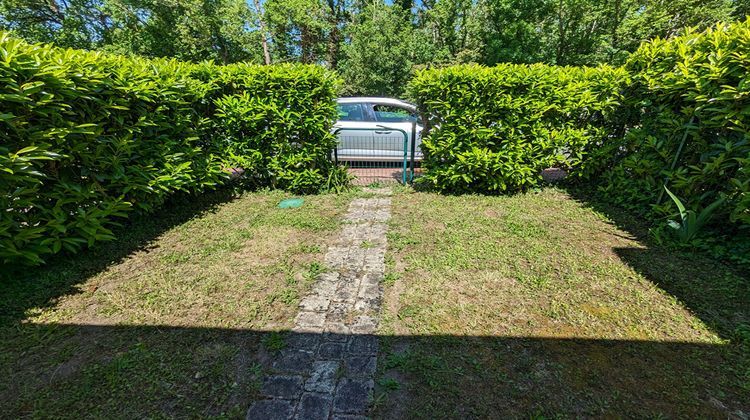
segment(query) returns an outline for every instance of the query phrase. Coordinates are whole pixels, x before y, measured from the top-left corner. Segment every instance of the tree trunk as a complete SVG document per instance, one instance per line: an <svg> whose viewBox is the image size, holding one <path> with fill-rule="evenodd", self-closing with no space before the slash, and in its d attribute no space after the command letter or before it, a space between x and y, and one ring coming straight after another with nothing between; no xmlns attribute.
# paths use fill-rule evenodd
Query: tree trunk
<svg viewBox="0 0 750 420"><path fill-rule="evenodd" d="M621 0L614 0L615 5L614 16L614 20L612 28L612 45L613 49L617 49L619 44L618 39L618 32L620 24L621 4Z"/></svg>
<svg viewBox="0 0 750 420"><path fill-rule="evenodd" d="M564 6L564 0L559 0L558 7L559 5L558 15L559 35L557 51L556 56L556 65L563 65L563 58L565 38L565 29L564 14L563 10Z"/></svg>
<svg viewBox="0 0 750 420"><path fill-rule="evenodd" d="M338 62L341 39L341 32L339 25L344 19L344 13L343 4L340 2L336 2L333 0L328 0L327 2L329 10L328 13L328 20L331 28L328 35L327 46L327 59L330 68L335 70L338 66Z"/></svg>
<svg viewBox="0 0 750 420"><path fill-rule="evenodd" d="M302 62L307 64L315 62L315 37L311 30L306 26L300 26L300 38L301 60Z"/></svg>
<svg viewBox="0 0 750 420"><path fill-rule="evenodd" d="M263 14L259 0L254 0L254 3L259 23L261 35L261 42L264 54L265 65L271 65L271 59L267 41L267 33L266 28L263 17Z"/></svg>
<svg viewBox="0 0 750 420"><path fill-rule="evenodd" d="M55 0L48 0L48 6L50 11L52 15L52 19L56 23L62 25L63 21L64 21L65 17L60 7Z"/></svg>
<svg viewBox="0 0 750 420"><path fill-rule="evenodd" d="M334 70L337 69L338 64L338 60L340 40L340 32L338 27L334 24L329 35L328 46L328 60L330 68Z"/></svg>

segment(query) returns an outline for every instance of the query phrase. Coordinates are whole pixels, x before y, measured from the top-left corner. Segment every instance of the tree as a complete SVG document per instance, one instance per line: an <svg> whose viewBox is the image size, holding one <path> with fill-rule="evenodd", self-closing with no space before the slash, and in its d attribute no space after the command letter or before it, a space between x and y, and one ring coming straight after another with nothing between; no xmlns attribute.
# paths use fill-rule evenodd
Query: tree
<svg viewBox="0 0 750 420"><path fill-rule="evenodd" d="M464 62L481 61L482 40L480 36L480 29L487 23L485 18L483 5L472 0L436 0L423 2L421 26L425 29L430 36L435 50L442 52L437 55L444 61L447 55L449 62Z"/></svg>
<svg viewBox="0 0 750 420"><path fill-rule="evenodd" d="M348 41L343 47L344 59L339 69L345 81L346 94L358 95L363 94L394 96L402 94L418 55L414 43L415 39L413 27L403 19L403 9L399 6L387 5L381 1L375 1L362 9L355 17L347 32Z"/></svg>
<svg viewBox="0 0 750 420"><path fill-rule="evenodd" d="M739 20L745 20L748 15L750 15L750 0L733 0L733 9L732 18Z"/></svg>
<svg viewBox="0 0 750 420"><path fill-rule="evenodd" d="M52 42L62 47L85 48L94 48L102 44L105 39L109 24L109 18L102 10L102 1L98 0L0 0L0 29L10 30L17 35L32 42Z"/></svg>
<svg viewBox="0 0 750 420"><path fill-rule="evenodd" d="M108 44L105 49L120 53L133 53L146 56L171 57L192 61L213 60L223 63L243 61L261 62L260 45L261 34L256 28L250 29L254 20L250 9L244 0L107 0L104 8L112 20Z"/></svg>
<svg viewBox="0 0 750 420"><path fill-rule="evenodd" d="M717 22L732 20L732 14L736 5L729 0L642 0L630 4L619 32L622 43L622 48L627 51L635 51L642 41L658 37L665 38L675 36L685 27L695 27L701 30Z"/></svg>
<svg viewBox="0 0 750 420"><path fill-rule="evenodd" d="M419 0L179 0L0 0L0 27L33 42L55 42L58 46L94 49L156 57L174 57L190 61L213 60L223 63L242 61L257 62L300 62L321 64L337 70L344 76L348 93L400 95L407 80L416 68L470 62L492 65L503 62L524 63L540 62L563 65L621 64L645 39L676 36L686 25L702 29L717 22L744 18L750 11L750 0Z"/></svg>
<svg viewBox="0 0 750 420"><path fill-rule="evenodd" d="M330 23L326 15L325 7L320 0L265 0L265 19L268 24L272 39L272 47L275 54L283 61L300 61L304 63L314 63L319 62L324 54L326 45L326 35L330 29Z"/></svg>
<svg viewBox="0 0 750 420"><path fill-rule="evenodd" d="M480 27L479 35L481 39L482 51L482 62L490 66L501 62L528 63L544 61L550 61L551 48L548 48L547 39L541 35L541 30L553 12L553 4L551 0L483 0L478 6L483 9L484 13L480 15L483 23Z"/></svg>
<svg viewBox="0 0 750 420"><path fill-rule="evenodd" d="M550 29L555 29L546 32L553 35L549 42L554 46L555 56L548 61L561 65L582 65L593 64L607 60L607 55L611 47L611 41L609 37L613 32L613 25L616 25L612 18L617 3L607 0L557 0L554 13L556 18Z"/></svg>
<svg viewBox="0 0 750 420"><path fill-rule="evenodd" d="M327 54L326 58L330 68L334 69L338 68L338 64L341 57L341 47L343 40L342 34L351 18L350 4L345 0L326 0L329 29L327 44Z"/></svg>
<svg viewBox="0 0 750 420"><path fill-rule="evenodd" d="M53 42L61 46L88 49L100 48L118 53L133 54L155 57L174 57L186 60L198 61L210 59L225 63L240 61L259 61L258 42L260 35L253 27L251 11L244 0L0 0L0 26L32 42Z"/></svg>
<svg viewBox="0 0 750 420"><path fill-rule="evenodd" d="M253 0L254 5L255 9L255 14L257 18L257 22L261 35L261 44L263 49L264 57L264 63L269 66L271 63L270 51L268 45L268 34L265 22L264 14L259 0Z"/></svg>

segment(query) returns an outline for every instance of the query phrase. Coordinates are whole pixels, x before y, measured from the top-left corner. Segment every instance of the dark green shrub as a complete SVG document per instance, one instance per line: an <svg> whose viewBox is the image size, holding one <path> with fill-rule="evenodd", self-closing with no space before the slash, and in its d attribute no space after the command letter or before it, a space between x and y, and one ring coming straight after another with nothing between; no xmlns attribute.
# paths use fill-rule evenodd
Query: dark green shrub
<svg viewBox="0 0 750 420"><path fill-rule="evenodd" d="M178 191L197 192L223 184L228 178L226 169L241 166L257 183L311 193L324 187L332 174L341 171L327 160L333 140L329 131L335 117L334 97L338 82L332 74L314 66L285 66L261 67L237 65L227 67L162 60L148 60L26 44L0 32L0 209L0 260L7 262L40 263L43 255L92 245L95 241L112 239L111 227L131 210L150 211L162 204L167 196Z"/></svg>
<svg viewBox="0 0 750 420"><path fill-rule="evenodd" d="M611 140L607 150L595 157L602 169L594 178L606 198L648 216L660 219L676 213L675 203L663 194L664 184L684 202L686 208L699 212L723 197L722 205L716 209L712 222L725 233L729 234L742 226L750 226L750 91L747 76L750 72L750 23L742 22L729 25L719 25L702 33L690 32L670 40L655 40L644 44L628 60L626 68L632 75L632 84L626 93L629 107L637 111L625 137Z"/></svg>
<svg viewBox="0 0 750 420"><path fill-rule="evenodd" d="M625 68L573 68L536 65L501 65L494 68L463 66L421 72L409 87L423 112L430 115L432 127L424 141L426 175L422 181L440 191L492 193L521 190L537 185L541 168L559 165L572 169L571 175L596 186L605 200L635 211L662 228L654 230L661 239L667 222L679 215L674 201L665 196L666 187L685 204L684 214L703 214L708 207L712 216L698 239L692 238L690 247L698 246L732 258L748 260L750 222L750 89L750 21L718 26L701 33L688 32L677 38L646 43L630 57Z"/></svg>
<svg viewBox="0 0 750 420"><path fill-rule="evenodd" d="M328 179L330 172L343 170L331 165L330 154L337 141L330 131L337 115L334 99L339 86L334 74L318 66L280 65L271 67L239 64L219 68L219 77L224 88L216 102L215 137L227 145L232 154L253 160L254 171L246 173L248 177L261 184L306 193L318 192Z"/></svg>
<svg viewBox="0 0 750 420"><path fill-rule="evenodd" d="M438 190L455 193L470 192L495 193L525 190L541 183L541 170L553 166L578 167L585 162L592 148L602 144L614 132L613 114L620 102L619 92L628 79L624 70L609 67L589 68L502 64L492 68L473 65L459 66L421 71L408 87L424 114L430 117L430 130L423 142L425 175L420 181Z"/></svg>

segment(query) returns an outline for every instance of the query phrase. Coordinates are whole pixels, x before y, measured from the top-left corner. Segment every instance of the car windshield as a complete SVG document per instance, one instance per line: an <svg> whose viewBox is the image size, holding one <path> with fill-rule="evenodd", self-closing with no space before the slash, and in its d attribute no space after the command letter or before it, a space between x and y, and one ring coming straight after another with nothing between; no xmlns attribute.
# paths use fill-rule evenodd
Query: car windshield
<svg viewBox="0 0 750 420"><path fill-rule="evenodd" d="M416 114L408 109L392 105L376 104L373 107L376 119L379 122L414 122L419 120Z"/></svg>

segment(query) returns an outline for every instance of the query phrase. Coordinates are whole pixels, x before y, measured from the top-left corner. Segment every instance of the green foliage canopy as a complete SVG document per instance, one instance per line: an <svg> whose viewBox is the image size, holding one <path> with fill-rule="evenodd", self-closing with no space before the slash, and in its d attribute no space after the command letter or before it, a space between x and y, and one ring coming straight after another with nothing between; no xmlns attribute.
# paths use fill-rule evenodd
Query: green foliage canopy
<svg viewBox="0 0 750 420"><path fill-rule="evenodd" d="M346 91L351 93L399 95L403 93L404 79L420 68L466 63L476 63L490 66L500 63L540 63L563 65L623 64L629 53L635 51L642 41L677 36L687 26L702 30L716 23L746 18L748 0L426 0L422 1L340 0L0 0L0 27L33 42L53 42L60 46L93 49L152 57L169 57L196 62L208 60L224 63L244 61L263 63L263 45L268 46L271 62L297 62L323 64L344 74Z"/></svg>
<svg viewBox="0 0 750 420"><path fill-rule="evenodd" d="M718 210L714 220L725 223L750 225L750 93L746 80L750 67L750 23L743 22L730 25L721 24L702 32L692 31L670 40L659 39L644 44L629 58L626 68L633 76L633 83L627 93L629 109L622 115L631 115L626 123L631 126L626 135L612 139L611 146L595 157L607 168L602 174L602 191L617 203L643 213L653 213L658 216L670 214L674 208L668 200L659 201L664 180L668 180L669 189L692 210L704 209L721 197L727 199Z"/></svg>

